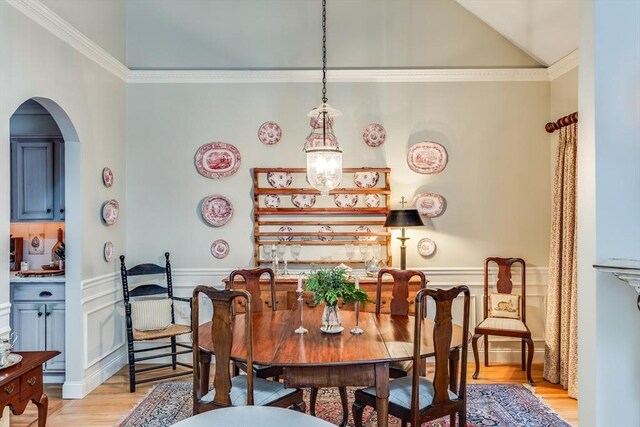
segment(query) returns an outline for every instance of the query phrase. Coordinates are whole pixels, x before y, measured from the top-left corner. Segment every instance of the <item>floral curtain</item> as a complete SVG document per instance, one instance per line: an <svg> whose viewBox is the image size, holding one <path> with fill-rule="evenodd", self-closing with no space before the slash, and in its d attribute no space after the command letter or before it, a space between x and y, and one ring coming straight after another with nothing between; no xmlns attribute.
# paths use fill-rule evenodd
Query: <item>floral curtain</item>
<svg viewBox="0 0 640 427"><path fill-rule="evenodd" d="M576 213L577 123L559 129L559 134L554 181L552 208L552 219L546 328L545 335L545 353L544 378L553 383L560 383L568 392L569 397L577 398L577 351L578 347L577 298Z"/></svg>

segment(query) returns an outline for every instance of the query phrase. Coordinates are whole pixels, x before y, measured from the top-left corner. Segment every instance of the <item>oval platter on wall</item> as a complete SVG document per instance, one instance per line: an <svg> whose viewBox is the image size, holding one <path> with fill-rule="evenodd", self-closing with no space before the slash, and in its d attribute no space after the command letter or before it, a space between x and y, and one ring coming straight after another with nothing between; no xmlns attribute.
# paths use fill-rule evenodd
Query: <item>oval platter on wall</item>
<svg viewBox="0 0 640 427"><path fill-rule="evenodd" d="M410 169L416 173L425 174L433 174L441 172L446 167L448 159L447 152L443 146L434 142L425 141L425 142L416 143L410 148L407 157L407 162Z"/></svg>
<svg viewBox="0 0 640 427"><path fill-rule="evenodd" d="M420 215L425 217L432 218L437 217L442 214L445 208L445 203L444 199L441 195L434 193L423 193L419 194L414 198L413 203L415 207L418 211Z"/></svg>
<svg viewBox="0 0 640 427"><path fill-rule="evenodd" d="M227 177L233 175L239 168L241 160L240 154L236 147L230 144L219 142L211 142L201 146L196 153L195 158L195 165L198 172L203 176L208 178L217 179Z"/></svg>

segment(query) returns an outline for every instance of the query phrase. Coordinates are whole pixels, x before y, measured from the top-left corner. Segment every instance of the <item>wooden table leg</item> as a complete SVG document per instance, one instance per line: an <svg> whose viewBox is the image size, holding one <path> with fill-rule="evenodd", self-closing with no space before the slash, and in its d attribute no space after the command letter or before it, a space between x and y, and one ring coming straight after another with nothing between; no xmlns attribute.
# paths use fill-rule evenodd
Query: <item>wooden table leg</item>
<svg viewBox="0 0 640 427"><path fill-rule="evenodd" d="M33 403L37 406L38 416L38 427L45 427L47 418L48 408L48 396L43 392L39 399L40 400L32 399Z"/></svg>
<svg viewBox="0 0 640 427"><path fill-rule="evenodd" d="M378 420L378 427L388 427L389 393L389 366L388 361L384 363L379 363L375 365L375 377L376 399L376 409Z"/></svg>
<svg viewBox="0 0 640 427"><path fill-rule="evenodd" d="M211 359L211 354L203 350L200 350L200 374L201 372L200 381L200 391L202 396L204 396L208 393L209 389L209 382Z"/></svg>
<svg viewBox="0 0 640 427"><path fill-rule="evenodd" d="M459 366L460 350L457 348L450 351L449 358L450 387L451 392L458 393L458 378Z"/></svg>

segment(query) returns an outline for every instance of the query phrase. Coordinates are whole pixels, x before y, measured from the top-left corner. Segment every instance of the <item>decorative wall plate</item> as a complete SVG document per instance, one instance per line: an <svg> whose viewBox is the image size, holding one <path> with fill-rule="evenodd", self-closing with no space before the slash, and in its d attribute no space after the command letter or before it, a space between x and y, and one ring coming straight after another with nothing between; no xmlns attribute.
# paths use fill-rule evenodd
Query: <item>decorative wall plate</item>
<svg viewBox="0 0 640 427"><path fill-rule="evenodd" d="M101 213L102 211L102 218L105 224L110 226L116 223L119 215L119 203L115 200L112 199L103 203Z"/></svg>
<svg viewBox="0 0 640 427"><path fill-rule="evenodd" d="M416 173L427 174L433 174L441 172L446 167L448 158L447 153L444 147L438 143L426 141L414 144L410 149L407 156L407 162L410 169Z"/></svg>
<svg viewBox="0 0 640 427"><path fill-rule="evenodd" d="M363 188L370 188L375 187L378 182L380 176L378 172L371 172L366 171L362 172L358 172L354 173L354 182L358 187Z"/></svg>
<svg viewBox="0 0 640 427"><path fill-rule="evenodd" d="M363 139L366 144L371 147L377 147L383 144L386 138L386 132L383 126L376 123L372 123L366 127L363 133Z"/></svg>
<svg viewBox="0 0 640 427"><path fill-rule="evenodd" d="M104 167L102 173L102 179L105 187L110 188L113 184L114 178L112 170L108 167Z"/></svg>
<svg viewBox="0 0 640 427"><path fill-rule="evenodd" d="M421 216L424 216L429 218L433 218L441 215L445 207L445 203L444 199L441 195L433 193L425 193L417 195L414 199L413 204L418 211Z"/></svg>
<svg viewBox="0 0 640 427"><path fill-rule="evenodd" d="M319 239L322 241L330 241L334 238L331 234L335 231L329 226L322 226L319 231Z"/></svg>
<svg viewBox="0 0 640 427"><path fill-rule="evenodd" d="M285 233L290 233L294 230L291 227L287 226L283 226L278 229L278 232ZM278 236L278 240L281 241L292 241L294 236L290 235L286 235L284 236Z"/></svg>
<svg viewBox="0 0 640 427"><path fill-rule="evenodd" d="M224 258L228 255L229 251L229 245L226 241L222 239L218 239L213 242L210 249L212 254L215 258L220 259Z"/></svg>
<svg viewBox="0 0 640 427"><path fill-rule="evenodd" d="M334 194L334 201L335 205L341 208L351 208L357 205L358 199L358 194Z"/></svg>
<svg viewBox="0 0 640 427"><path fill-rule="evenodd" d="M277 195L269 194L264 197L264 203L265 207L270 208L275 208L279 207L281 200L280 202L280 197Z"/></svg>
<svg viewBox="0 0 640 427"><path fill-rule="evenodd" d="M361 241L370 241L375 240L375 236L365 236L357 235L359 236L354 236L356 240ZM357 232L371 232L370 228L366 226L362 225L357 227L355 230Z"/></svg>
<svg viewBox="0 0 640 427"><path fill-rule="evenodd" d="M112 242L106 242L104 245L103 251L104 259L106 262L110 262L112 260L114 247Z"/></svg>
<svg viewBox="0 0 640 427"><path fill-rule="evenodd" d="M418 242L417 247L418 251L421 256L426 257L430 256L435 252L436 246L435 242L428 238L423 238Z"/></svg>
<svg viewBox="0 0 640 427"><path fill-rule="evenodd" d="M261 142L266 145L273 145L279 142L282 136L282 131L280 127L277 123L271 121L267 121L261 125L258 131L258 137Z"/></svg>
<svg viewBox="0 0 640 427"><path fill-rule="evenodd" d="M287 172L267 172L267 179L270 185L275 188L285 188L290 186L293 178L291 173Z"/></svg>
<svg viewBox="0 0 640 427"><path fill-rule="evenodd" d="M219 142L211 142L201 146L196 153L195 160L195 165L198 172L203 176L214 179L224 178L232 175L238 170L241 160L240 154L236 147L230 144Z"/></svg>
<svg viewBox="0 0 640 427"><path fill-rule="evenodd" d="M204 220L209 224L217 227L225 225L230 220L233 215L233 207L230 201L226 197L219 195L212 195L203 200L201 208L201 213Z"/></svg>
<svg viewBox="0 0 640 427"><path fill-rule="evenodd" d="M298 208L308 208L313 207L316 201L316 195L310 194L293 194L291 197L291 201L294 206Z"/></svg>
<svg viewBox="0 0 640 427"><path fill-rule="evenodd" d="M379 207L381 203L381 199L379 195L377 194L367 194L365 197L364 202L366 206L370 208L374 208Z"/></svg>

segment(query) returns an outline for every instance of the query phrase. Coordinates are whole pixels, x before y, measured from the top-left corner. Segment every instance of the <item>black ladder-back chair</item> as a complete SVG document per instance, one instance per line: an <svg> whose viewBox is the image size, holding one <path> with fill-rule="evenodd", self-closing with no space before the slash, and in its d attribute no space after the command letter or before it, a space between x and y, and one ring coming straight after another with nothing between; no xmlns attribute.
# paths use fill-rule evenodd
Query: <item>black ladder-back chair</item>
<svg viewBox="0 0 640 427"><path fill-rule="evenodd" d="M176 341L177 336L191 333L191 324L187 325L175 324L174 302L178 301L188 305L190 313L192 304L191 298L181 298L173 295L170 260L169 259L170 254L165 252L165 267L149 263L136 265L130 269L126 268L124 255L120 255L124 304L125 310L130 388L130 392L134 392L136 384L188 375L192 375L192 365L178 361L177 356L183 354L188 354L192 352L192 345ZM162 329L146 331L139 331L133 328L132 311L132 302L139 297L146 298L154 296L158 297L163 296L171 300L171 324ZM129 276L164 275L166 279L166 287L158 284L142 284L131 289L129 287ZM141 379L138 375L144 373L170 367L175 371L178 365L188 368L190 370L158 375L143 375ZM162 340L167 338L171 341L167 344L164 343L158 346L136 349L134 343L144 341ZM156 364L148 367L136 368L137 363L170 356L172 363ZM170 350L146 356L136 357L137 353L156 352L160 350Z"/></svg>

